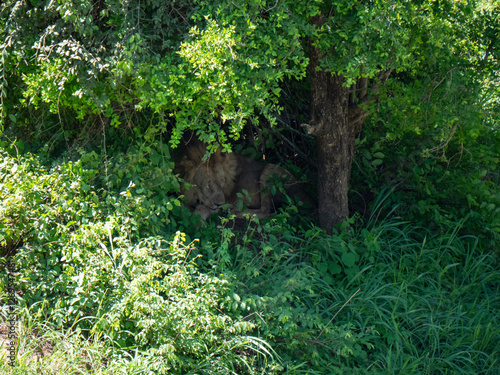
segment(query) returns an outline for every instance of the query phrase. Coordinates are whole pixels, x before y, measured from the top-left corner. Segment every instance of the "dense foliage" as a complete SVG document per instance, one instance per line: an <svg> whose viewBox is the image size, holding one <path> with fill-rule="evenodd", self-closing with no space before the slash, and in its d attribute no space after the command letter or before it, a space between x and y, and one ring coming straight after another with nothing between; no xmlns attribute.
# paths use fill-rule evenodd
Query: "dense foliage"
<svg viewBox="0 0 500 375"><path fill-rule="evenodd" d="M203 130L204 138L226 143L228 134L237 139L246 123L259 124L257 115L274 125L280 108L278 102L284 78L304 78L308 65L308 44L312 43L325 51L322 67L345 76L349 86L361 77L371 78L386 70L428 72L429 64L439 65L440 73L468 64L493 72L498 71L498 3L455 1L438 3L425 1L419 3L405 2L307 1L177 1L166 4L160 1L123 1L109 0L96 3L91 1L41 1L37 2L8 0L0 7L0 34L2 58L0 68L1 119L3 124L24 124L31 133L38 124L42 133L53 127L55 122L62 121L63 129L58 131L60 137L72 138L70 121L98 114L101 121L115 125L133 123L138 111L156 113L154 129L172 128L174 141L186 129ZM313 26L314 17L326 17L320 26ZM34 107L42 109L35 115L29 109Z"/></svg>
<svg viewBox="0 0 500 375"><path fill-rule="evenodd" d="M26 104L79 119L92 114L100 115L113 125L130 122L136 110L147 109L157 112L155 129L163 130L171 124L175 125L172 136L179 137L184 129L203 129L208 139L214 139L217 134L222 142L227 141L221 126L236 139L246 122L259 114L273 123L280 84L284 77L303 77L307 63L294 23L287 22L286 7L277 7L264 19L252 20L249 16L256 11L263 8L263 4L243 2L224 10L224 2L216 6L197 1L175 2L168 6L159 1L141 2L106 1L95 6L91 0L76 4L70 1L32 4L25 2L7 1L2 5L1 14L4 25L2 29L2 118L17 121L20 115L19 97ZM16 86L17 90L7 91L7 87Z"/></svg>
<svg viewBox="0 0 500 375"><path fill-rule="evenodd" d="M500 304L498 264L494 254L481 248L477 238L457 235L461 227L440 235L396 220L377 220L375 215L364 225L354 219L333 236L325 236L318 228L301 229L290 224L290 212L284 212L265 223L250 224L236 239L228 218L221 223L219 244L207 237L185 246L185 235L178 233L170 237L139 238L138 205L130 188L120 194L118 190L106 190L106 200L97 199L91 184L95 174L85 168L92 162L60 163L51 168L42 167L36 157L11 157L3 151L0 187L4 198L0 207L3 243L22 237L23 243L14 258L18 271L16 282L22 292L20 317L25 321L41 319L44 323L58 327L77 327L106 345L106 357L87 362L88 374L100 368L104 371L171 373L322 373L402 372L407 373L494 373L498 368L499 340L498 308ZM14 373L36 372L58 364L56 352L33 367L27 358ZM78 355L72 361L81 369L82 360Z"/></svg>
<svg viewBox="0 0 500 375"><path fill-rule="evenodd" d="M0 351L0 367L14 374L62 373L143 374L356 374L379 373L424 374L497 374L500 370L500 284L498 240L500 233L500 113L500 3L496 1L231 1L5 0L0 5L0 312L7 318L7 261L16 265L17 366L10 368ZM314 181L315 143L299 126L310 121L310 48L320 48L325 55L320 67L341 75L353 91L350 104L370 114L356 142L350 197L352 217L328 235L299 206L289 205L267 220L237 220L227 212L203 223L184 206L173 164L182 134L226 145L252 158L282 163L302 180ZM361 101L360 92L371 87L370 101ZM382 86L377 79L380 73L390 73ZM43 350L45 357L32 361Z"/></svg>
<svg viewBox="0 0 500 375"><path fill-rule="evenodd" d="M495 248L500 230L500 213L498 189L500 178L498 167L500 160L500 147L498 99L500 91L499 78L498 41L498 1L478 5L479 12L469 12L467 21L462 20L451 30L443 35L444 39L420 62L422 69L418 72L398 74L387 81L379 96L377 103L372 106L371 113L357 148L357 161L354 165L352 187L364 196L369 192L376 194L389 187L394 191L388 199L391 206L400 204L398 213L405 212L406 217L435 224L443 230L448 230L463 218L469 218L465 225L471 233L487 237L491 240L490 245ZM457 37L463 39L462 45L456 46L446 40ZM459 13L451 12L453 23L460 18ZM357 207L367 204L355 197Z"/></svg>
<svg viewBox="0 0 500 375"><path fill-rule="evenodd" d="M500 178L498 167L500 160L500 138L498 128L498 89L481 93L474 92L483 88L468 84L468 78L463 76L464 72L457 69L443 77L436 72L409 84L402 84L397 80L389 82L358 143L356 163L353 167L352 191L353 205L360 210L366 210L366 201L371 199L371 194L377 194L389 188L393 191L386 203L391 207L399 205L397 212L410 219L435 224L434 229L449 230L461 219L469 218L465 225L470 233L485 237L493 248L498 242L500 231L500 197L498 189ZM436 80L448 79L448 84ZM469 103L477 99L480 103Z"/></svg>
<svg viewBox="0 0 500 375"><path fill-rule="evenodd" d="M377 194L386 186L408 181L408 187L424 216L440 215L446 220L460 218L472 211L479 221L477 227L498 232L498 199L491 186L497 184L498 143L499 31L498 1L391 2L323 1L178 1L165 4L159 1L44 1L36 2L8 0L0 6L0 48L2 53L0 69L0 121L6 134L14 138L21 132L23 140L31 147L62 151L75 142L108 146L102 138L110 124L118 129L107 136L115 138L125 129L143 138L150 148L139 152L164 154L159 134L167 132L168 141L175 146L184 132L194 131L199 138L224 144L242 137L264 152L277 145L270 141L269 129L278 123L289 125L309 122L311 114L305 109L291 118L286 116L297 102L284 102L291 81L307 78L309 69L325 69L344 77L346 85L354 84L351 105L367 90L378 95L376 101L363 102L372 116L365 128L365 144L359 149L357 173L386 171L360 181L364 206L371 193ZM318 67L309 67L309 47L318 47L325 54ZM390 78L382 88L375 77L391 72ZM295 94L303 100L310 97L310 91L299 88ZM399 147L395 153L385 152L386 146L393 150L396 143ZM452 199L456 208L444 207ZM286 136L276 142L290 142ZM363 80L372 80L362 89ZM466 202L457 198L456 194L467 198ZM436 185L439 176L446 179ZM366 158L362 165L359 154Z"/></svg>

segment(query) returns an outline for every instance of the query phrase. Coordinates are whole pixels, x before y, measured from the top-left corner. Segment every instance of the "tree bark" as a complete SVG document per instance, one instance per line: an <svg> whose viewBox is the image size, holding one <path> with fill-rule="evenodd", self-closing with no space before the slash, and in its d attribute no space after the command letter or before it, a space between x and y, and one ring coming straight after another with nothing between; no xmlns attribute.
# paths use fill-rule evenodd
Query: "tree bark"
<svg viewBox="0 0 500 375"><path fill-rule="evenodd" d="M317 69L321 58L321 53L316 47L311 47L310 63L311 73L311 108L312 120L307 129L310 134L315 136L317 141L318 170L319 217L320 227L331 233L334 225L345 220L349 216L348 201L348 192L356 133L356 127L349 125L349 101L350 89L344 86L344 78L327 71Z"/></svg>
<svg viewBox="0 0 500 375"><path fill-rule="evenodd" d="M317 143L318 169L319 221L321 227L331 234L334 225L347 219L349 215L348 196L350 178L356 137L369 114L361 104L367 104L375 99L383 82L390 76L392 69L381 72L376 80L370 85L366 77L359 77L358 82L350 87L344 86L345 80L342 76L320 68L320 64L324 53L311 42L310 50L311 104L311 123L304 125L308 133L316 137ZM324 15L320 14L311 19L310 23L317 27L321 27L325 23L326 19ZM330 55L335 51L328 51Z"/></svg>

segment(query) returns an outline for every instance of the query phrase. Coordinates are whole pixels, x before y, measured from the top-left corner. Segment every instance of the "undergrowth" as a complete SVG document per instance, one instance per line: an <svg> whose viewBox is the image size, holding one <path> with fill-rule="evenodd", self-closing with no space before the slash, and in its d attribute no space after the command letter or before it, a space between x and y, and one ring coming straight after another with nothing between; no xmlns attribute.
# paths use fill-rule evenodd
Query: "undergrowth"
<svg viewBox="0 0 500 375"><path fill-rule="evenodd" d="M145 207L155 199L153 194L148 201L130 183L128 189L106 188L105 183L97 190L98 173L87 170L84 162L63 163L43 168L35 156L14 157L2 152L0 168L0 240L4 249L14 243L19 245L10 259L17 267L15 284L19 300L17 310L18 334L16 367L8 368L6 354L0 354L0 368L11 374L49 373L200 374L496 374L500 369L500 276L496 255L475 236L461 234L465 221L457 222L451 231L440 233L389 215L384 218L376 215L382 207L366 222L355 217L338 228L330 237L312 224L299 220L294 206L265 221L239 222L242 231L234 230L234 218L213 219L189 235L200 240L196 242L175 230L174 221L188 227L183 211L164 206L170 222L154 220ZM7 317L6 270L1 271L2 316ZM146 230L148 223L159 223L154 232ZM46 342L49 349L41 356L37 355ZM6 265L5 253L0 262Z"/></svg>

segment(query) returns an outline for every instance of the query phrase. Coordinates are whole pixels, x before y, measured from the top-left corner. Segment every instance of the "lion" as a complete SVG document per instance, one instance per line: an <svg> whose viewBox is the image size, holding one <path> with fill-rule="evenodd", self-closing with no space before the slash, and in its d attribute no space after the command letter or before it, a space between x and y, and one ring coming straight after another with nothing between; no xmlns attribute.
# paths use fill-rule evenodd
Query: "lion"
<svg viewBox="0 0 500 375"><path fill-rule="evenodd" d="M244 218L247 214L255 215L260 219L268 218L286 199L286 193L290 195L296 194L303 200L307 200L298 183L288 171L276 165L256 161L246 157L232 153L223 153L220 148L206 159L206 144L199 142L192 142L187 147L182 158L176 164L176 171L184 181L181 187L181 193L186 197L188 206L205 220L211 215L221 210L226 204L238 218Z"/></svg>

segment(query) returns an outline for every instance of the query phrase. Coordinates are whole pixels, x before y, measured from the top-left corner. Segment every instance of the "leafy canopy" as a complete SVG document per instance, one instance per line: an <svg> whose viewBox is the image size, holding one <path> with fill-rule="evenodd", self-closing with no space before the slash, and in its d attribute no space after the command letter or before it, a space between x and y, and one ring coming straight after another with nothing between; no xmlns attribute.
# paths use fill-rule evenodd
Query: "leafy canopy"
<svg viewBox="0 0 500 375"><path fill-rule="evenodd" d="M2 64L0 70L1 119L4 123L22 118L23 108L41 108L59 114L69 110L78 120L90 115L103 116L116 126L138 111L151 110L159 114L159 131L173 124L173 144L185 129L199 130L204 140L226 142L226 131L236 139L247 121L258 123L256 116L261 115L273 124L279 110L280 83L286 78L302 79L307 74L309 46L311 42L325 53L321 67L346 76L348 85L362 77L374 77L380 72L390 70L402 71L422 68L422 61L432 58L437 62L459 52L466 53L464 45L474 39L471 52L476 56L484 55L490 35L498 35L495 26L471 39L464 27L476 11L476 2L460 1L433 2L379 1L366 2L356 1L179 1L167 3L160 1L128 1L107 0L96 4L92 0L74 1L27 2L7 0L0 7L0 32Z"/></svg>

